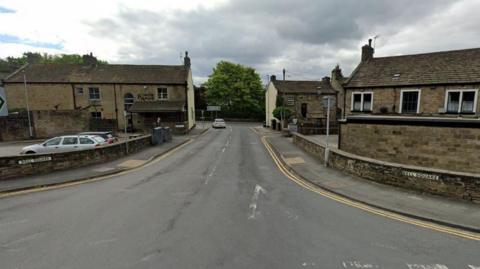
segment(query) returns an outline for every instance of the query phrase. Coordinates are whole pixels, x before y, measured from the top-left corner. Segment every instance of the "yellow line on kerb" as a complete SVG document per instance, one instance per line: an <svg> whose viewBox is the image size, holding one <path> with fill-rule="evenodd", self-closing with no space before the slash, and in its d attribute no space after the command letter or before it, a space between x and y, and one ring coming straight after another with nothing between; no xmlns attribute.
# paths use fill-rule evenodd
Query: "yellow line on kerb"
<svg viewBox="0 0 480 269"><path fill-rule="evenodd" d="M299 185L311 191L341 203L381 216L391 219L429 229L448 234L454 235L473 240L480 241L480 234L475 233L449 227L438 224L411 218L369 206L365 204L351 200L328 191L322 189L317 186L298 177L286 168L269 144L266 140L265 136L261 136L261 140L278 168L285 176ZM259 134L257 131L251 128L252 131Z"/></svg>
<svg viewBox="0 0 480 269"><path fill-rule="evenodd" d="M3 194L0 194L0 199L3 198L20 195L51 190L57 189L74 186L82 184L94 182L99 181L118 176L127 174L136 171L152 165L162 160L171 155L192 142L194 141L190 138L188 141L160 156L156 158L148 160L146 163L140 166L120 172L109 175L92 178L68 183L69 182L51 186L40 187L32 189L25 190L12 192Z"/></svg>

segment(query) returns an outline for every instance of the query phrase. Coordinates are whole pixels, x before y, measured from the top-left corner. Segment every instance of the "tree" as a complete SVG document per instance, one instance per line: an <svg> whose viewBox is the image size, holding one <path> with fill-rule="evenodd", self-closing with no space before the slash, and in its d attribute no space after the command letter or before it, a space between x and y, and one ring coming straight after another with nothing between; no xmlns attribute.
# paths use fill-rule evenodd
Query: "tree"
<svg viewBox="0 0 480 269"><path fill-rule="evenodd" d="M203 85L206 89L206 98L208 105L216 105L221 106L222 111L221 113L224 117L249 118L261 119L264 114L264 93L260 77L253 68L225 61L220 61L213 70L213 72L209 77L208 81Z"/></svg>
<svg viewBox="0 0 480 269"><path fill-rule="evenodd" d="M84 64L83 56L76 54L68 54L50 55L46 53L42 54L37 52L26 52L20 57L8 57L4 59L0 59L0 73L9 73L13 72L19 68L27 63L48 63L71 64ZM100 64L109 64L105 61L100 60L96 61Z"/></svg>
<svg viewBox="0 0 480 269"><path fill-rule="evenodd" d="M288 108L285 108L281 106L277 107L276 107L273 112L273 116L278 119L282 119L282 112L283 114L283 119L285 120L289 120L293 115L293 111Z"/></svg>

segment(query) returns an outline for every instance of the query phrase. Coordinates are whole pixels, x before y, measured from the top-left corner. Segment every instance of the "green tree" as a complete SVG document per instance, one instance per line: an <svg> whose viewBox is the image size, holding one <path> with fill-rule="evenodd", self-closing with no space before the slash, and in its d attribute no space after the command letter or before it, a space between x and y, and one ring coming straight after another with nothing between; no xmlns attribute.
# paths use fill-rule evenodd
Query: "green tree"
<svg viewBox="0 0 480 269"><path fill-rule="evenodd" d="M290 119L293 115L293 111L288 108L285 108L281 106L277 107L276 107L273 112L273 116L278 119L282 119L282 112L283 114L283 118L286 120Z"/></svg>
<svg viewBox="0 0 480 269"><path fill-rule="evenodd" d="M225 117L251 118L260 119L264 116L264 93L260 77L253 68L225 61L220 61L213 70L213 72L209 77L208 81L203 85L206 89L206 98L208 105L216 105L221 106L222 111L220 114Z"/></svg>

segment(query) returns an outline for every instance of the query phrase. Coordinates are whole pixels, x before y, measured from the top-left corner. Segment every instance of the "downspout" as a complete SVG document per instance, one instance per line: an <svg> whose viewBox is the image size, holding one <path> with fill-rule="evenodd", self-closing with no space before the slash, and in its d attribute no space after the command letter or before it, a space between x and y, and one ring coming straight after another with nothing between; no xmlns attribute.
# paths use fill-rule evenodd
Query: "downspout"
<svg viewBox="0 0 480 269"><path fill-rule="evenodd" d="M75 89L74 84L71 84L72 92L73 106L73 110L76 110L77 109L76 100L75 93Z"/></svg>
<svg viewBox="0 0 480 269"><path fill-rule="evenodd" d="M115 118L117 127L117 131L119 129L118 116L117 98L116 89L116 84L113 84L114 97L115 103ZM126 121L125 124L127 124Z"/></svg>

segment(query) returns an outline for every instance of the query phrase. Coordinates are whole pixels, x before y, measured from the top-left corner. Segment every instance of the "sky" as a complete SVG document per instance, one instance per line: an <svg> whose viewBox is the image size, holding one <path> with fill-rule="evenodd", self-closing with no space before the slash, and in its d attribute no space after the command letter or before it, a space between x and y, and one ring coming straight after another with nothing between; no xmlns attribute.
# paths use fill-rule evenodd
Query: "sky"
<svg viewBox="0 0 480 269"><path fill-rule="evenodd" d="M0 0L0 58L18 56L27 51L57 54L84 54L92 52L96 56L111 63L128 64L182 64L182 53L189 50L195 85L204 82L218 61L226 60L254 67L264 81L271 74L281 78L282 68L286 68L287 80L318 80L325 76L329 76L332 69L339 63L345 76L349 75L359 62L361 47L370 38L375 38L375 57L480 47L480 0L398 0L394 1L378 0L182 0L171 1L157 0L95 0L71 1L61 0Z"/></svg>

